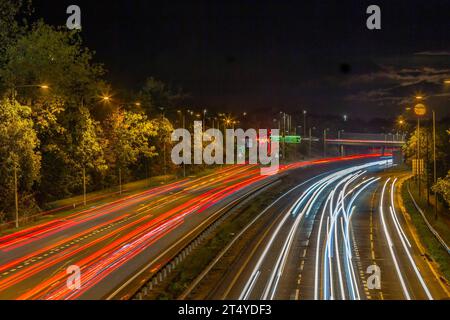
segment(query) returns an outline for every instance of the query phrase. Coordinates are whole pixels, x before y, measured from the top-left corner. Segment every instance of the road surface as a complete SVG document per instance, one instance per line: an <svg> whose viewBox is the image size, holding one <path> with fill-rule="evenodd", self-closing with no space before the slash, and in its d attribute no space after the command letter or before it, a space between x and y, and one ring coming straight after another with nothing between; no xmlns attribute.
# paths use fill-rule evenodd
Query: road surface
<svg viewBox="0 0 450 320"><path fill-rule="evenodd" d="M250 165L238 165L225 168L213 174L195 179L187 179L155 188L103 205L85 210L8 235L0 237L0 299L94 299L115 298L111 294L136 275L146 268L151 272L164 264L171 251L179 249L173 244L184 245L179 242L194 231L209 217L235 199L245 193L270 179L277 179L277 175L271 176L261 176L259 167ZM333 165L367 157L352 157L300 162L281 167L278 175L304 167ZM69 277L67 270L73 266L78 267L81 272L81 286L75 290L66 284Z"/></svg>
<svg viewBox="0 0 450 320"><path fill-rule="evenodd" d="M399 180L392 171L386 171L387 165L385 160L366 162L316 175L308 179L300 175L296 183L263 211L265 222L260 224L256 236L239 245L240 252L234 253L236 258L217 284L208 286L200 281L199 291L187 298L268 300L273 299L316 299L339 300L386 299L445 299L450 297L448 286L440 280L435 269L426 256L400 207L395 191Z"/></svg>

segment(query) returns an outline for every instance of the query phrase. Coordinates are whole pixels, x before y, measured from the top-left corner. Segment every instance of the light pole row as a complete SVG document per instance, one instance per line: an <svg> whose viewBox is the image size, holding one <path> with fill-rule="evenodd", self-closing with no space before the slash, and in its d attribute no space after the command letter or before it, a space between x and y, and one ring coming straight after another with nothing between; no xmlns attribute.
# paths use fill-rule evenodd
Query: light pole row
<svg viewBox="0 0 450 320"><path fill-rule="evenodd" d="M418 187L419 197L421 197L420 181L421 179L420 160L420 118L426 114L426 106L422 103L417 103L414 108L414 112L417 116L417 152L416 159L417 163ZM432 126L433 148L433 181L435 185L437 181L437 174L436 151L436 113L434 109L431 110L432 116ZM434 189L434 202L435 200L434 209L435 219L438 219L437 210L438 202L437 197L437 193ZM423 95L416 95L415 99L418 101L421 101L425 99ZM450 84L450 79L444 81L445 86ZM427 154L428 154L428 149L426 150ZM408 107L407 110L411 110Z"/></svg>
<svg viewBox="0 0 450 320"><path fill-rule="evenodd" d="M15 227L19 229L19 204L18 185L18 181L17 172L18 166L17 159L16 159L13 164L14 178L14 191L15 213ZM16 101L16 98L17 94L16 90L20 88L29 88L33 87L43 89L45 90L50 88L47 84L30 84L28 85L21 85L17 86L13 85L12 89L11 87L11 92L12 100L15 105Z"/></svg>

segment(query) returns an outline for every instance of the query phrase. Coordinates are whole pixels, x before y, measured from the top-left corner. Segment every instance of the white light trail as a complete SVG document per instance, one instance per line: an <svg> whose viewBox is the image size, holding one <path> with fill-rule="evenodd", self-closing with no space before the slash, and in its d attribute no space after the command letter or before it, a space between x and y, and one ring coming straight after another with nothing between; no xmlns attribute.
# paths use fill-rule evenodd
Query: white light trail
<svg viewBox="0 0 450 320"><path fill-rule="evenodd" d="M399 278L404 295L407 300L411 300L411 298L402 275L396 256L393 249L393 243L389 234L385 220L384 215L383 207L385 190L387 185L390 180L390 178L388 178L384 184L382 190L380 204L379 209L384 233L388 243L388 245L391 255L398 277Z"/></svg>

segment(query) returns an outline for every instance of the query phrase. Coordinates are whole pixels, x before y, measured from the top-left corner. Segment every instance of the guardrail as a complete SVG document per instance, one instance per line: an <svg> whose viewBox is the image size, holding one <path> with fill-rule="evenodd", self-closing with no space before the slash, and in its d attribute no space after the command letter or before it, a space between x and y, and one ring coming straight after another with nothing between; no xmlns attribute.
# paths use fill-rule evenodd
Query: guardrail
<svg viewBox="0 0 450 320"><path fill-rule="evenodd" d="M415 207L419 212L424 220L428 228L440 243L450 256L450 250L449 246L445 243L445 241L433 227L429 222L424 213L415 200L411 192L408 183L407 188L407 190L412 200Z"/></svg>
<svg viewBox="0 0 450 320"><path fill-rule="evenodd" d="M247 192L220 209L210 216L193 230L176 242L170 247L149 263L108 296L105 298L108 300L117 299L135 299L140 300L147 295L150 290L164 280L174 269L181 262L192 252L192 250L199 246L203 240L227 218L230 211L244 200L280 180L283 175L268 181ZM120 295L127 287L131 287L132 283L136 281L140 277L144 277L140 284L134 288L130 288L127 294ZM156 269L151 270L149 269L165 256L169 255L165 263ZM146 277L145 272L150 272ZM182 249L175 249L180 246ZM188 244L183 245L184 241Z"/></svg>

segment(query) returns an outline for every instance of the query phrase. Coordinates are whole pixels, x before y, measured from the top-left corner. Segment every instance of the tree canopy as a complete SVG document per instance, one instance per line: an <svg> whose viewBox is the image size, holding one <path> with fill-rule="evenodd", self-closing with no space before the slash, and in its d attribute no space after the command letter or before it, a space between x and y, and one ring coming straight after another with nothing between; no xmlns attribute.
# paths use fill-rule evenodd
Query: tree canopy
<svg viewBox="0 0 450 320"><path fill-rule="evenodd" d="M2 178L0 181L0 218L5 217L13 203L14 195L14 171L16 171L18 179L18 183L22 192L27 193L31 192L34 183L38 181L41 162L41 156L38 150L39 142L37 135L34 129L30 107L20 105L18 102L7 99L0 100L0 175Z"/></svg>

